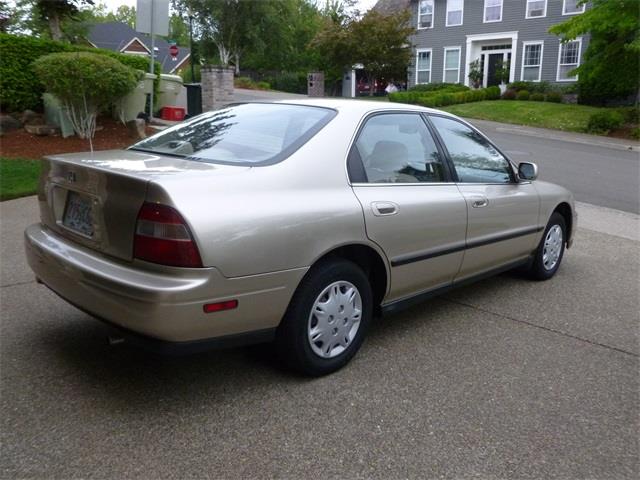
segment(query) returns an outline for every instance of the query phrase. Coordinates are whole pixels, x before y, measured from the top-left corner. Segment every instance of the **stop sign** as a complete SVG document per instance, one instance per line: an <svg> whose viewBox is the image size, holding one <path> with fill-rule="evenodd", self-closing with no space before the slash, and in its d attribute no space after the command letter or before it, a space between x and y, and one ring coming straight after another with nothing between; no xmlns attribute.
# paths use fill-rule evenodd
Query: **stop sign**
<svg viewBox="0 0 640 480"><path fill-rule="evenodd" d="M178 51L178 46L174 44L171 44L169 48L169 52L171 56L175 57L178 55L179 49Z"/></svg>

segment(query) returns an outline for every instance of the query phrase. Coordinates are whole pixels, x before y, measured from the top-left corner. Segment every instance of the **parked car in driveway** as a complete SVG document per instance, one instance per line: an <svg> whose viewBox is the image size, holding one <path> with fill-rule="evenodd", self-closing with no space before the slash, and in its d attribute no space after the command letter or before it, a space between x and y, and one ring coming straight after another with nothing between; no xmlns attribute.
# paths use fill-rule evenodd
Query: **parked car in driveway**
<svg viewBox="0 0 640 480"><path fill-rule="evenodd" d="M64 299L88 313L157 348L202 349L214 345L274 341L280 356L291 366L312 376L339 370L358 352L374 315L393 312L451 288L519 266L535 279L545 280L556 274L577 224L572 194L562 187L537 180L537 167L531 163L513 164L494 144L468 123L450 114L417 106L349 100L312 99L286 102L236 104L195 117L122 150L48 156L44 161L39 191L41 221L25 230L26 257L37 278Z"/></svg>

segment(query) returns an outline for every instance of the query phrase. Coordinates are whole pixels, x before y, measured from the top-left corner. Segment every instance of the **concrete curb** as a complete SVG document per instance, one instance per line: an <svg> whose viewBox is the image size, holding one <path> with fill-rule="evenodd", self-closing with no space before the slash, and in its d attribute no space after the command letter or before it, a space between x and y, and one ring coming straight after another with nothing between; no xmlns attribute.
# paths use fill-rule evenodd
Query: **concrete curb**
<svg viewBox="0 0 640 480"><path fill-rule="evenodd" d="M485 124L494 128L497 132L506 133L511 133L521 135L582 144L628 151L640 152L640 143L629 140L610 138L572 132L564 132L556 130L507 124L485 120L467 118L468 121L480 127Z"/></svg>

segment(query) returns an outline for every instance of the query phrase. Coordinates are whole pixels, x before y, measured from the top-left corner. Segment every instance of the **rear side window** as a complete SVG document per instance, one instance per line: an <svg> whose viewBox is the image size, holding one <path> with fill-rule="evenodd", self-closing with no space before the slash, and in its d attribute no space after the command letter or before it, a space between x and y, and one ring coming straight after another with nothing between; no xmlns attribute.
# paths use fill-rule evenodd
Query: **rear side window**
<svg viewBox="0 0 640 480"><path fill-rule="evenodd" d="M130 148L134 150L176 156L190 160L217 163L248 165L262 165L276 163L288 157L312 137L335 116L336 112L327 108L297 105L277 104L239 104L200 115L135 144Z"/></svg>
<svg viewBox="0 0 640 480"><path fill-rule="evenodd" d="M358 155L363 165L366 178L361 180L371 183L407 183L440 182L444 181L443 165L435 143L425 123L419 114L399 113L397 114L380 114L368 119L359 134L351 155Z"/></svg>
<svg viewBox="0 0 640 480"><path fill-rule="evenodd" d="M455 120L438 116L431 116L430 118L442 139L456 170L459 182L466 183L508 183L512 181L511 170L508 160L498 152L496 148L481 135L477 132L460 122Z"/></svg>

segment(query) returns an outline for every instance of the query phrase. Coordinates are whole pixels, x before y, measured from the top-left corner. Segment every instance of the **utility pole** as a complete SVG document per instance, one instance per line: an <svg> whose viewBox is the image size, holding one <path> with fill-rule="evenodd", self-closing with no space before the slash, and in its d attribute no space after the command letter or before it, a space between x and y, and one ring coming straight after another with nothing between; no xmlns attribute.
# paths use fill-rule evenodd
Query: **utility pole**
<svg viewBox="0 0 640 480"><path fill-rule="evenodd" d="M150 28L151 45L150 66L150 72L153 76L155 67L155 50L154 27L154 0L151 0L150 15L151 13ZM149 116L150 120L153 119L154 109L154 88L152 88L150 95L150 111ZM155 86L155 80L154 83Z"/></svg>
<svg viewBox="0 0 640 480"><path fill-rule="evenodd" d="M187 13L188 13L189 24L189 28L190 44L189 43L190 51L190 57L191 79L191 83L196 83L195 75L194 62L195 60L193 46L192 26L193 18L193 13L190 8Z"/></svg>

